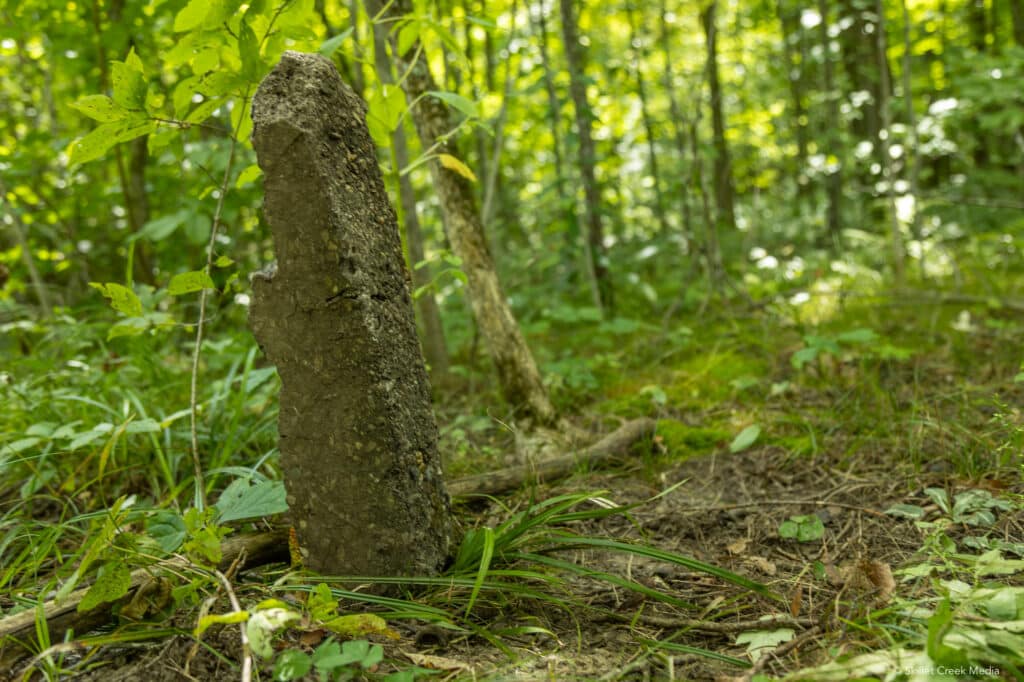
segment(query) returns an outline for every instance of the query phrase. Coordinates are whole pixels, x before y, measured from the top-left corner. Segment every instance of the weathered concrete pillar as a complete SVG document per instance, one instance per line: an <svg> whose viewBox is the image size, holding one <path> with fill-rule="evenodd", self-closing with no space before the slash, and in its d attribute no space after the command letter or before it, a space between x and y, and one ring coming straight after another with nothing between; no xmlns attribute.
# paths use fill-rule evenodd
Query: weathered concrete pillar
<svg viewBox="0 0 1024 682"><path fill-rule="evenodd" d="M365 105L341 80L331 61L316 55L287 52L259 87L253 102L253 142L265 180L264 213L273 233L277 262L276 272L254 277L250 324L267 357L276 365L282 381L279 423L282 463L290 508L307 566L322 573L357 575L400 575L437 573L447 558L451 541L450 503L443 481L428 382L417 337L395 214L390 206L365 120Z"/></svg>

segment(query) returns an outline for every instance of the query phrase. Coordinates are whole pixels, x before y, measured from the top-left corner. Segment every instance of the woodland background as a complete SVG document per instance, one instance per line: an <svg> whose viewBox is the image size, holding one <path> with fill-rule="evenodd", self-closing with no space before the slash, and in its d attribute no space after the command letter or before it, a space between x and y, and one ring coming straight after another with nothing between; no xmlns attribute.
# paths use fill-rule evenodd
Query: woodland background
<svg viewBox="0 0 1024 682"><path fill-rule="evenodd" d="M249 100L284 49L324 53L362 98L403 235L448 471L455 475L495 469L515 447L517 419L536 414L507 399L467 297L473 284L449 238L429 167L439 162L468 181L499 279L555 411L596 435L633 416L659 419L653 447L620 473L650 492L677 480L665 473L699 455L769 456L780 472L801 471L771 495L821 500L807 469L837 470L875 482L846 501L883 510L892 502L919 510L890 564L917 560L959 584L914 585L931 615L848 614L864 635L831 651L850 654L903 647L1019 673L1021 647L1002 639L987 648L934 644L934 633L955 631L957 610L986 601L960 584L1017 600L1008 612L981 608L984 617L1021 622L1020 415L1021 250L1024 237L1024 8L1022 0L610 1L431 0L383 6L328 0L29 0L0 6L0 394L0 615L16 614L96 577L116 582L151 553L214 551L230 519L196 516L203 500L241 479L271 495L231 519L277 513L276 380L246 328L250 275L274 259L270 235L261 215L262 185L250 141ZM411 51L429 66L452 120L452 155L421 145L405 95L401 58ZM733 483L701 469L713 501L735 502L736 481L776 481L762 460L738 460ZM179 615L219 588L216 580L192 578L167 607ZM389 653L383 668L358 657L329 670L420 675ZM57 651L33 663L51 677L97 663ZM674 549L727 562L737 560L696 531ZM666 671L648 634L615 650ZM576 489L608 487L637 502L622 480L585 478ZM798 584L805 568L830 564L819 555L785 575ZM518 508L511 504L467 519L472 526ZM745 646L711 639L690 644L717 651ZM484 671L491 662L473 647L463 653ZM452 627L483 628L467 611ZM971 525L966 509L991 514Z"/></svg>

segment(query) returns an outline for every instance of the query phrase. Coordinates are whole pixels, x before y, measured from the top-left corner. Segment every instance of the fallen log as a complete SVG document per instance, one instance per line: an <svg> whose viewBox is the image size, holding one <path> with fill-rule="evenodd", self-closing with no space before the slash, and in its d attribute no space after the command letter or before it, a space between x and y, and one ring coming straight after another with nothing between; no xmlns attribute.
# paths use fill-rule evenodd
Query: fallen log
<svg viewBox="0 0 1024 682"><path fill-rule="evenodd" d="M115 612L131 602L141 588L153 581L160 569L180 571L188 566L187 559L173 558L156 565L133 571L130 591L119 600L102 604L91 610L79 613L77 607L90 588L84 587L76 590L59 604L52 600L44 602L41 615L34 609L0 619L0 670L11 670L16 662L32 655L32 647L38 648L35 631L37 615L45 619L50 642L62 642L67 632L86 633L109 622ZM654 433L656 423L654 419L642 418L628 422L596 443L579 452L545 459L530 465L515 466L457 479L448 483L447 487L452 497L470 497L500 494L530 482L544 483L570 475L582 464L593 467L603 465L621 456L636 442ZM289 561L288 529L278 529L268 532L244 535L226 539L222 545L222 560L217 567L224 572L244 555L244 567L250 568L266 564Z"/></svg>

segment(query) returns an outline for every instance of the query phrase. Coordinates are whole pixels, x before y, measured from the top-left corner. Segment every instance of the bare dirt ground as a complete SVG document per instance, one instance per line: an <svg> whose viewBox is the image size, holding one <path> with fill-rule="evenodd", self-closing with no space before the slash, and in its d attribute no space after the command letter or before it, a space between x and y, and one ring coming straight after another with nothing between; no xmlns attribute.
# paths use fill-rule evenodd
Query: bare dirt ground
<svg viewBox="0 0 1024 682"><path fill-rule="evenodd" d="M379 673L414 663L439 667L446 678L507 680L632 679L749 680L753 672L693 654L644 655L643 640L664 640L746 659L746 646L736 644L737 635L750 630L761 617L795 629L795 636L776 654L762 657L754 669L777 675L828 660L839 653L885 644L868 639L848 622L885 603L895 589L905 598L926 586L889 582L890 570L909 563L922 545L923 535L912 523L881 513L895 503L929 504L922 491L930 485L952 489L969 484L944 474L942 466L922 477L884 452L855 459L795 458L778 448L765 447L738 454L723 453L697 458L652 474L639 463L622 471L589 473L546 489L551 495L574 490L610 490L608 497L621 504L645 500L681 480L687 481L672 492L633 512L631 520L615 516L585 530L591 534L644 541L748 576L787 596L788 606L752 596L706 575L653 561L594 554L579 558L592 568L626 576L698 606L689 612L647 602L636 595L582 579L571 582L566 597L592 608L567 611L524 603L514 612L486 614L495 629L526 621L551 631L556 637L537 635L508 640L518 658L512 660L476 636L452 638L435 628L398 623L399 642L381 641L388 653ZM239 645L236 628L212 629L200 647L184 634L164 642L106 653L85 680L238 680ZM821 541L803 543L779 538L778 525L792 515L815 514L824 522L825 534ZM1021 518L1004 517L998 531L1009 540L1024 540ZM970 482L971 487L1002 485L996 480ZM186 632L192 625L184 615L179 624ZM815 575L814 566L824 567L824 575ZM290 645L316 644L297 640Z"/></svg>

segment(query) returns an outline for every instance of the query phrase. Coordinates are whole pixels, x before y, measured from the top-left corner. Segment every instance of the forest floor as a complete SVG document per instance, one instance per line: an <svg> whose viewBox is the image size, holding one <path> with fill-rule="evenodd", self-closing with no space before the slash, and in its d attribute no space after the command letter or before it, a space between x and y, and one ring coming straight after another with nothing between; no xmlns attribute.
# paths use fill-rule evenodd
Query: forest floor
<svg viewBox="0 0 1024 682"><path fill-rule="evenodd" d="M494 526L532 501L593 490L595 499L638 506L627 514L578 522L574 532L638 542L694 558L764 583L784 599L770 600L683 567L631 555L575 549L571 558L591 569L631 580L693 605L678 609L579 575L565 581L549 600L508 598L498 606L480 604L473 617L482 629L501 633L502 650L483 637L406 620L389 623L400 639L369 638L384 646L385 661L365 675L371 680L404 669L445 679L533 680L602 679L770 680L862 652L922 647L932 621L912 614L914 606L936 607L951 581L961 579L976 586L1024 586L1024 532L1020 448L1024 426L1024 385L1014 382L1019 360L996 326L967 337L944 330L925 346L887 332L877 319L878 336L856 332L798 369L791 356L817 341L772 329L761 330L769 344L731 333L713 344L695 343L685 352L648 343L633 364L601 377L602 397L577 411L578 426L606 432L626 418L644 415L658 418L658 433L613 470L587 471L501 499L459 506L465 526ZM238 680L240 645L237 626L214 626L199 645L186 634L195 625L196 613L179 613L173 618L183 634L152 643L114 645L91 660L87 680ZM452 468L486 468L486 459L513 447L507 430L457 418L458 406L441 409L443 444L462 458ZM235 589L243 601L282 575L279 567L239 575ZM312 649L326 634L315 629L291 631L279 645ZM968 679L1014 679L1012 670L989 666ZM753 443L738 447L734 435L753 424L761 431ZM849 679L848 671L788 679ZM886 513L898 504L906 514ZM916 349L903 354L897 343ZM1016 500L1011 507L992 500Z"/></svg>

